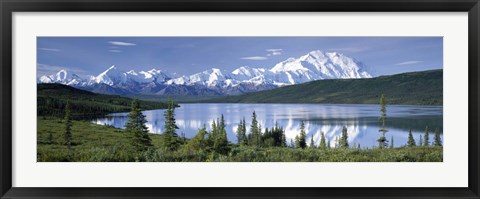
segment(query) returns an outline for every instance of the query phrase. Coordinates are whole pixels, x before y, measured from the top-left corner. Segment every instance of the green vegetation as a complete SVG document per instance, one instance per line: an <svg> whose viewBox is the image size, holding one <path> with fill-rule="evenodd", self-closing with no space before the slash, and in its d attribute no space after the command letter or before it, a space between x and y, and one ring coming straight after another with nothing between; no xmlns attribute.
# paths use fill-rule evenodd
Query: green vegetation
<svg viewBox="0 0 480 199"><path fill-rule="evenodd" d="M428 125L425 130L425 132L423 146L429 146L430 142L429 144L429 136Z"/></svg>
<svg viewBox="0 0 480 199"><path fill-rule="evenodd" d="M300 127L300 134L295 136L295 146L296 148L300 148L302 149L306 148L306 135L304 122L302 120Z"/></svg>
<svg viewBox="0 0 480 199"><path fill-rule="evenodd" d="M111 95L98 94L74 88L69 86L58 84L37 84L37 116L47 116L64 117L64 110L68 100L71 106L71 116L75 118L93 116L99 116L115 112L127 112L131 110L130 106L133 100L134 99L119 96ZM168 107L165 103L146 101L139 101L141 110L158 109L162 109Z"/></svg>
<svg viewBox="0 0 480 199"><path fill-rule="evenodd" d="M68 100L67 103L65 107L65 115L64 119L65 125L65 135L64 133L65 140L65 144L67 147L68 153L67 158L71 160L72 152L73 154L71 146L72 145L71 140L72 136L71 133L72 125L71 112L70 103ZM49 134L49 141L52 141L52 134Z"/></svg>
<svg viewBox="0 0 480 199"><path fill-rule="evenodd" d="M433 145L436 146L442 146L442 141L441 141L439 128L436 128L435 132L434 141Z"/></svg>
<svg viewBox="0 0 480 199"><path fill-rule="evenodd" d="M261 145L260 141L261 131L261 127L258 123L257 119L256 118L256 114L254 111L252 115L252 120L251 124L250 133L248 136L248 141L247 143L252 146L255 146L260 147Z"/></svg>
<svg viewBox="0 0 480 199"><path fill-rule="evenodd" d="M339 141L339 147L342 148L349 148L348 139L347 127L346 129L345 125L342 129L342 132L341 137Z"/></svg>
<svg viewBox="0 0 480 199"><path fill-rule="evenodd" d="M412 131L410 128L409 132L407 144L408 147L412 147L416 146L416 143L413 137Z"/></svg>
<svg viewBox="0 0 480 199"><path fill-rule="evenodd" d="M321 150L326 150L327 148L327 144L326 146L325 140L326 140L324 132L321 132L321 138L320 142L319 147Z"/></svg>
<svg viewBox="0 0 480 199"><path fill-rule="evenodd" d="M208 132L204 126L191 140L180 140L177 136L173 101L169 100L167 109L165 113L165 130L162 135L148 134L145 116L141 113L139 103L136 99L132 103L129 119L125 126L125 130L92 124L84 121L71 121L70 116L70 105L67 101L64 120L53 117L38 117L37 158L40 162L71 161L135 161L176 162L180 161L197 162L213 161L230 162L252 162L259 161L263 162L318 161L334 162L393 161L412 161L416 162L429 161L443 161L443 150L438 129L435 134L435 144L431 146L415 147L413 137L410 130L407 147L393 148L393 136L389 149L382 143L378 148L368 149L363 149L358 145L349 146L347 128L343 127L341 136L335 138L335 147L331 148L329 140L326 146L324 132L321 133L321 140L318 149L314 143L312 136L307 148L305 126L302 120L299 134L295 138L294 146L287 147L285 131L276 124L272 129L267 128L263 131L257 120L256 113L252 114L251 134L245 135L246 129L245 118L241 121L237 128L239 135L237 144L228 143L223 115L212 122L212 131ZM385 125L386 115L386 100L383 94L380 101L381 107L381 115L380 119ZM58 136L65 132L65 141L59 141ZM428 143L428 127L425 133L425 143ZM381 131L383 133L381 138L385 138L385 130L383 125Z"/></svg>
<svg viewBox="0 0 480 199"><path fill-rule="evenodd" d="M247 141L246 129L246 125L245 118L242 119L244 120L241 120L239 125L238 126L236 131L237 135L238 144L241 145L246 145L248 140Z"/></svg>
<svg viewBox="0 0 480 199"><path fill-rule="evenodd" d="M313 148L269 147L241 146L237 144L227 144L227 154L217 153L208 148L207 131L203 127L196 136L173 152L161 147L164 145L162 135L150 134L152 142L152 148L137 155L137 151L131 146L131 136L121 129L95 124L85 121L72 121L72 148L73 154L70 160L68 156L68 150L64 143L62 135L66 123L58 118L49 117L43 118L38 116L37 153L37 161L44 162L73 161L78 162L130 162L141 161L178 162L182 161L187 162L223 161L238 162L298 162L307 161L330 162L397 162L401 161L410 162L443 162L443 147L408 147L389 149L371 149L333 148L329 149ZM51 134L53 139L48 138Z"/></svg>
<svg viewBox="0 0 480 199"><path fill-rule="evenodd" d="M364 79L343 79L319 80L297 85L287 86L276 89L235 96L220 97L215 99L205 100L201 102L229 103L321 103L344 104L375 104L377 103L381 93L389 97L389 104L418 105L443 105L443 70L429 70L431 71L414 72Z"/></svg>
<svg viewBox="0 0 480 199"><path fill-rule="evenodd" d="M148 129L146 126L147 121L141 111L139 103L137 100L134 100L131 107L131 111L128 116L128 120L125 126L125 133L131 137L131 143L136 152L143 152L149 149L152 145L150 136L148 134Z"/></svg>
<svg viewBox="0 0 480 199"><path fill-rule="evenodd" d="M164 146L167 150L171 151L176 150L179 144L179 142L178 137L176 133L176 129L178 129L178 127L175 122L175 117L173 101L169 98L167 110L164 112L165 122L163 136L164 142Z"/></svg>
<svg viewBox="0 0 480 199"><path fill-rule="evenodd" d="M382 133L382 135L381 137L377 139L377 141L379 144L379 148L384 148L387 146L387 142L388 142L385 136L385 134L389 131L385 129L386 113L386 99L384 95L383 93L380 98L380 103L381 109L380 107L381 115L379 119L382 123L382 128L378 131Z"/></svg>
<svg viewBox="0 0 480 199"><path fill-rule="evenodd" d="M108 162L112 161L127 162L139 161L154 162L208 162L212 161L229 162L296 162L311 161L334 162L394 161L435 162L443 161L443 149L438 128L436 129L434 141L430 146L429 142L428 127L425 131L424 141L421 136L419 147L415 146L415 142L411 134L406 147L393 148L393 136L391 140L391 147L387 148L385 136L386 106L387 102L385 96L381 96L380 105L382 126L380 130L384 139L379 146L372 149L362 148L357 144L349 145L347 128L343 127L341 136L335 138L334 147L325 139L325 135L322 131L320 144L316 148L312 136L307 147L305 124L302 120L299 135L287 145L285 130L277 124L273 127L262 128L255 112L252 113L252 120L249 134L247 134L245 119L241 120L237 128L238 138L239 143L228 143L225 122L223 115L212 122L212 131L208 132L204 125L192 139L180 139L176 132L178 128L175 121L175 105L170 98L166 105L162 103L148 102L145 107L152 107L159 106L168 108L164 113L165 119L165 127L163 135L149 134L146 125L147 121L142 113L142 101L114 96L93 94L66 86L52 85L42 85L40 97L46 103L38 105L45 109L37 118L37 160L41 162L56 162L63 161L86 162ZM130 103L128 119L124 130L112 127L93 124L87 121L74 120L72 115L83 116L93 113L107 113L124 109L125 103ZM96 107L102 104L108 107L103 109ZM47 108L52 105L51 111Z"/></svg>

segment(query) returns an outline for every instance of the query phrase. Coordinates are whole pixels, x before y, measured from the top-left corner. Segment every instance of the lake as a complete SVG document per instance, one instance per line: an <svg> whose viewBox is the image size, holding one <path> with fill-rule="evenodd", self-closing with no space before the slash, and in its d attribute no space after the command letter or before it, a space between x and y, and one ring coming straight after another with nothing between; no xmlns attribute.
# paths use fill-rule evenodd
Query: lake
<svg viewBox="0 0 480 199"><path fill-rule="evenodd" d="M380 129L380 105L339 104L261 104L212 103L208 104L180 104L180 107L175 109L176 121L178 128L177 133L191 139L204 125L210 130L212 121L224 115L229 142L237 142L235 131L241 119L245 118L247 125L247 133L250 125L253 111L257 113L257 119L262 128L272 128L276 122L286 130L287 143L300 132L300 123L304 121L307 134L307 143L309 143L312 135L317 146L320 141L320 133L324 131L326 139L331 141L332 147L336 137L341 135L343 125L348 129L348 140L351 146L360 144L361 148L379 146L376 141L381 134L378 130ZM419 136L424 134L427 125L430 133L430 141L432 143L436 127L442 134L443 126L443 106L438 106L387 105L387 113L386 128L389 132L385 135L389 141L393 136L395 148L405 145L407 141L409 128L411 129L415 139L418 143ZM152 133L162 133L164 122L164 110L142 111L148 121L147 126ZM128 119L128 113L115 113L102 118L94 119L93 123L104 125L111 125L119 128L123 128Z"/></svg>

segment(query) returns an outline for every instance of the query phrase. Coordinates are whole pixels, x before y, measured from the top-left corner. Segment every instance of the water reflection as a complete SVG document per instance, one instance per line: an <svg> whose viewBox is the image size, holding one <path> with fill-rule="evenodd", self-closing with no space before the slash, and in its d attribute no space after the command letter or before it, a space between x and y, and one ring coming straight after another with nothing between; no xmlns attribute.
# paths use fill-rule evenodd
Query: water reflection
<svg viewBox="0 0 480 199"><path fill-rule="evenodd" d="M348 129L349 143L366 147L377 146L376 139L381 135L378 131L380 123L378 119L379 111L378 105L330 105L308 104L181 104L181 107L175 110L179 136L184 133L187 138L193 137L204 125L211 131L211 122L224 114L228 140L236 143L236 136L235 131L239 122L243 117L247 122L247 129L250 125L252 112L256 112L259 123L264 130L265 127L272 128L276 122L285 129L287 141L293 140L300 131L300 122L305 121L308 142L313 135L314 143L319 145L321 132L325 133L326 139L331 141L332 147L336 137L340 136L343 125ZM443 108L438 106L396 106L392 105L387 107L387 127L389 131L386 136L389 141L393 135L395 147L402 146L407 142L408 130L412 129L416 141L423 134L426 126L428 126L433 137L433 130L438 127L442 133L443 115ZM163 110L143 111L148 121L147 126L152 133L162 133L164 122ZM122 128L127 121L127 113L117 113L92 121L98 124L104 124Z"/></svg>

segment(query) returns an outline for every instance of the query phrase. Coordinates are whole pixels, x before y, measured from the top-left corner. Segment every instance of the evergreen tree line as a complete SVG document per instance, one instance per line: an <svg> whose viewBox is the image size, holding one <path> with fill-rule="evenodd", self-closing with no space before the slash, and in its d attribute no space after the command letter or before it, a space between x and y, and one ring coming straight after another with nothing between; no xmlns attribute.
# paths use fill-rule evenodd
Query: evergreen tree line
<svg viewBox="0 0 480 199"><path fill-rule="evenodd" d="M389 130L385 129L385 125L387 117L387 100L383 93L380 98L380 110L381 114L379 118L379 119L381 123L381 129L378 131L382 133L381 136L376 140L379 144L379 148L386 148L388 144L388 141L385 136L388 131ZM433 142L431 143L430 144L429 131L428 127L427 125L423 138L420 134L418 145L419 146L431 146L429 145L438 146L442 146L442 140L441 142L440 132L438 128L435 129L435 133ZM411 132L412 131L410 128L406 147L407 146L412 147L416 146L416 143ZM394 140L392 135L390 142L390 148L394 148Z"/></svg>
<svg viewBox="0 0 480 199"><path fill-rule="evenodd" d="M443 145L442 142L439 128L436 128L435 131L434 135L433 142L430 142L428 125L425 130L425 132L422 138L422 135L419 136L418 143L415 140L412 133L412 131L410 128L409 132L407 144L406 146L408 147L423 146L441 146Z"/></svg>
<svg viewBox="0 0 480 199"><path fill-rule="evenodd" d="M271 129L267 128L262 132L261 124L258 123L256 114L254 111L252 115L252 120L250 128L250 132L248 135L247 132L245 118L242 119L239 124L236 131L238 144L242 146L270 147L286 147L287 145L285 133L284 129L276 123Z"/></svg>

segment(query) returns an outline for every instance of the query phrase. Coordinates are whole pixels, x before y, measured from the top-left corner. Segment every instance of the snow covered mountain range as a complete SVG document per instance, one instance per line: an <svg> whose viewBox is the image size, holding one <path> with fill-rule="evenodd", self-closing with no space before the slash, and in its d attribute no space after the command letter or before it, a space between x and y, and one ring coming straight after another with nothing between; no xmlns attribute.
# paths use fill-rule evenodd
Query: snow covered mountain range
<svg viewBox="0 0 480 199"><path fill-rule="evenodd" d="M290 58L277 64L273 67L269 69L265 68L253 68L246 66L240 67L230 72L214 68L187 76L176 77L164 71L155 69L137 72L133 70L127 72L119 70L116 66L112 66L105 71L95 76L81 77L65 70L61 70L55 74L38 78L37 83L59 83L99 93L114 94L151 94L162 95L166 94L173 95L232 95L263 90L276 88L281 86L297 84L323 79L370 78L373 76L372 71L368 71L368 67L362 63L352 58L336 52L325 52L318 50L309 53L298 58Z"/></svg>

